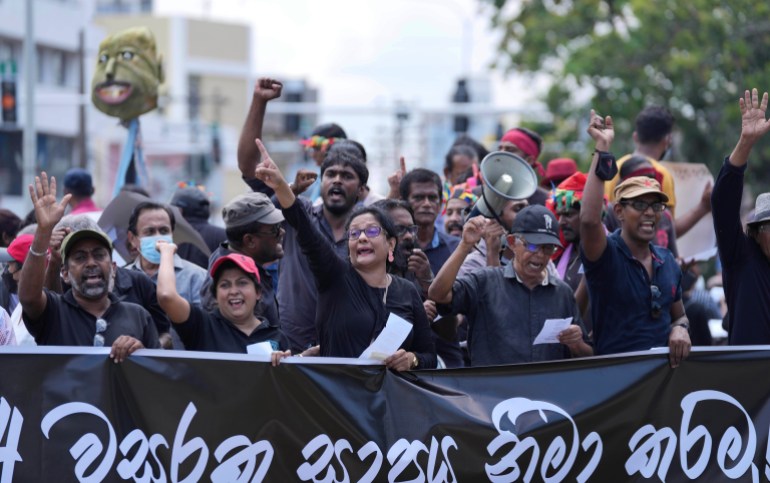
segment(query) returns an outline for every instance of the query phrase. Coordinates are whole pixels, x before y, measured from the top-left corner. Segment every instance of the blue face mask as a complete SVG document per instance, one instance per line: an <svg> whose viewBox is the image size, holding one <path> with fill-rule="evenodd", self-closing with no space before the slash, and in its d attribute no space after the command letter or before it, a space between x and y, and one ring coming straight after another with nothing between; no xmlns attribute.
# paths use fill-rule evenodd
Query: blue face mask
<svg viewBox="0 0 770 483"><path fill-rule="evenodd" d="M174 242L171 235L155 235L157 236L140 237L140 252L143 258L153 264L159 264L161 258L160 253L156 249L156 242L159 240L164 240L170 243Z"/></svg>

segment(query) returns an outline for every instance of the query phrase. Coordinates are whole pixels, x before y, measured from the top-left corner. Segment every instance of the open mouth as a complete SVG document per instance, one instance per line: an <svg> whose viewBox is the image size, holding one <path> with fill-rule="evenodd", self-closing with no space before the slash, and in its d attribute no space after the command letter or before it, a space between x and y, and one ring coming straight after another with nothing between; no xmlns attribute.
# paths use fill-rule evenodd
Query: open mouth
<svg viewBox="0 0 770 483"><path fill-rule="evenodd" d="M650 232L650 233L654 232L655 226L654 222L652 221L646 221L641 223L640 228L645 232Z"/></svg>
<svg viewBox="0 0 770 483"><path fill-rule="evenodd" d="M374 253L373 249L369 247L363 247L356 250L357 257L370 255Z"/></svg>
<svg viewBox="0 0 770 483"><path fill-rule="evenodd" d="M133 89L131 84L123 82L106 82L98 85L95 89L96 96L103 102L107 104L119 104L126 100L131 94Z"/></svg>
<svg viewBox="0 0 770 483"><path fill-rule="evenodd" d="M530 269L536 271L541 271L544 267L545 265L541 263L530 262L527 264Z"/></svg>
<svg viewBox="0 0 770 483"><path fill-rule="evenodd" d="M340 200L344 199L345 195L345 193L342 189L335 187L333 187L328 190L327 194L329 199L332 200Z"/></svg>
<svg viewBox="0 0 770 483"><path fill-rule="evenodd" d="M228 300L228 304L231 308L236 309L243 307L245 302L242 298L237 298L235 299L230 299Z"/></svg>

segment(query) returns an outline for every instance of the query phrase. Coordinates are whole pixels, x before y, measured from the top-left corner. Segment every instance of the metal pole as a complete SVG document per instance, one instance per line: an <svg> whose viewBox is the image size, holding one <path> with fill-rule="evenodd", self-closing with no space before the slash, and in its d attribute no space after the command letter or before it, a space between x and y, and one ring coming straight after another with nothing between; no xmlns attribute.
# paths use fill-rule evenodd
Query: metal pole
<svg viewBox="0 0 770 483"><path fill-rule="evenodd" d="M34 36L34 14L33 5L35 0L26 0L26 22L25 37L23 49L24 61L25 95L25 115L23 133L23 159L24 163L22 197L25 201L25 206L31 209L32 203L26 193L26 187L34 182L36 171L37 150L35 116L35 85L37 80L35 43Z"/></svg>

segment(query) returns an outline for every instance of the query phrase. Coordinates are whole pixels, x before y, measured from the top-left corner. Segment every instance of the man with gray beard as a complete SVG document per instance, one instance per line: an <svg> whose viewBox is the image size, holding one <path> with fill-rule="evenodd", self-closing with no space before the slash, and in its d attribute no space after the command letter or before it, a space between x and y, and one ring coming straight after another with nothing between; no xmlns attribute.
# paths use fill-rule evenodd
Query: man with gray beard
<svg viewBox="0 0 770 483"><path fill-rule="evenodd" d="M112 242L103 232L92 230L79 230L68 235L61 244L62 279L72 287L62 296L43 288L46 264L53 229L61 219L70 197L66 194L60 202L56 201L56 178L48 179L45 172L29 188L38 226L24 264L19 282L19 299L23 309L23 321L38 345L91 346L111 346L110 356L117 364L139 348L159 348L158 334L149 313L142 306L120 301L111 292L115 265L112 259Z"/></svg>

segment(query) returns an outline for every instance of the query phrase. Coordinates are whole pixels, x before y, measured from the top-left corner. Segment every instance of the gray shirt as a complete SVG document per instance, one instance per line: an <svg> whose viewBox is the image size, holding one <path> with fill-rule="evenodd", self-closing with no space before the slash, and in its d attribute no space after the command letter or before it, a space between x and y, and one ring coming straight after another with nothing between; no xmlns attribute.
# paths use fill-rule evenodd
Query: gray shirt
<svg viewBox="0 0 770 483"><path fill-rule="evenodd" d="M504 267L491 267L476 271L459 278L453 283L451 304L439 308L442 314L465 314L469 322L468 345L472 366L479 366L546 361L570 358L568 347L558 343L532 345L547 319L572 317L572 323L580 326L586 341L587 338L572 291L563 281L548 275L541 284L530 290L519 280L511 264Z"/></svg>
<svg viewBox="0 0 770 483"><path fill-rule="evenodd" d="M201 305L201 289L208 275L206 270L195 264L181 258L179 255L175 254L174 259L174 265L176 284L176 289L180 296L192 304ZM137 257L135 261L125 266L125 268L144 272L141 267L140 257ZM157 273L150 278L153 282L157 284Z"/></svg>

